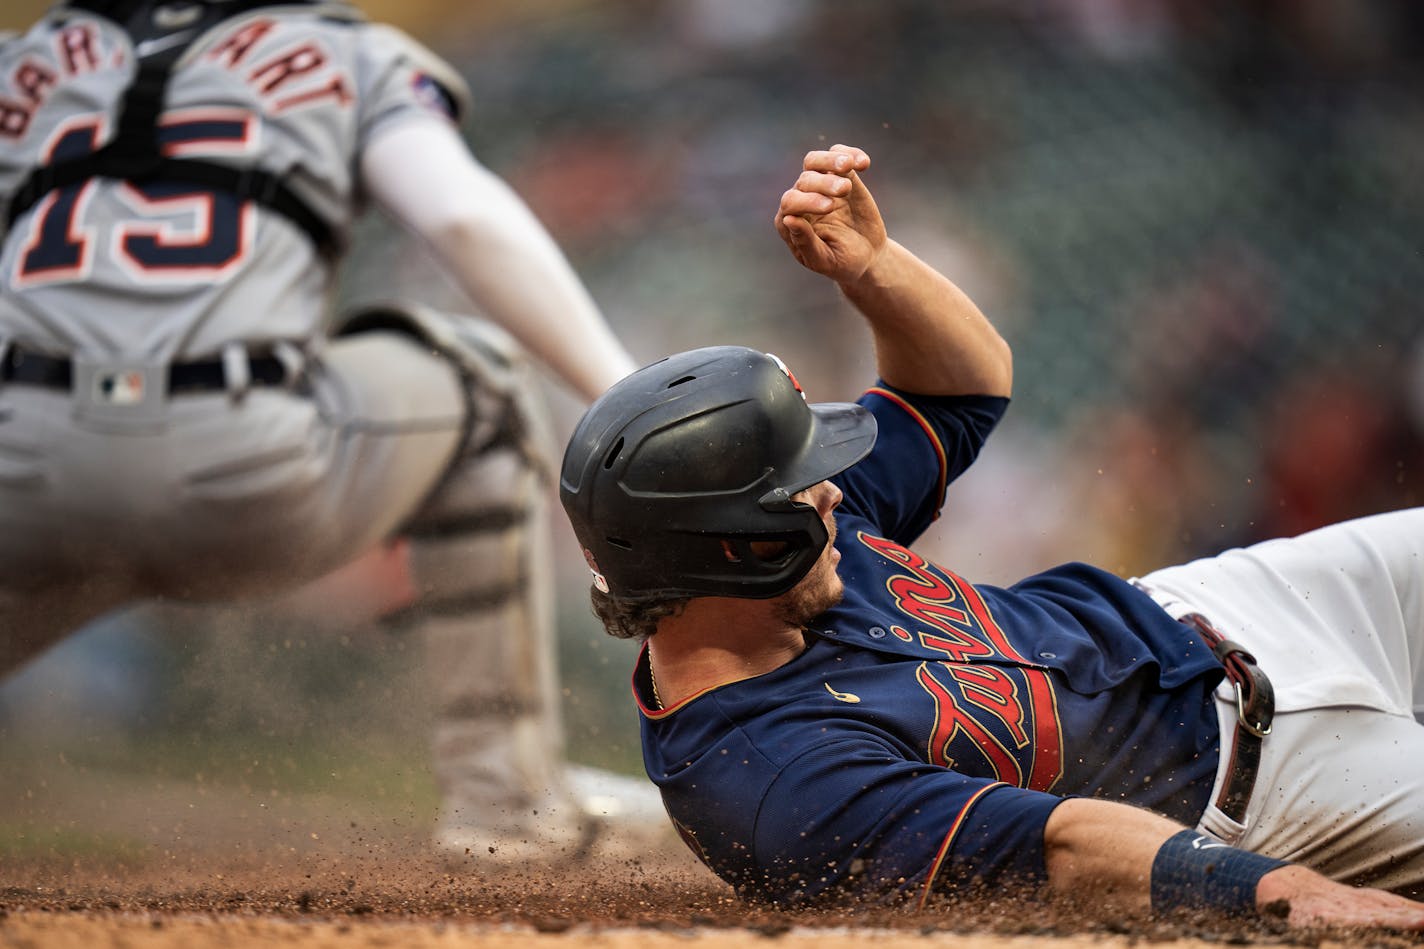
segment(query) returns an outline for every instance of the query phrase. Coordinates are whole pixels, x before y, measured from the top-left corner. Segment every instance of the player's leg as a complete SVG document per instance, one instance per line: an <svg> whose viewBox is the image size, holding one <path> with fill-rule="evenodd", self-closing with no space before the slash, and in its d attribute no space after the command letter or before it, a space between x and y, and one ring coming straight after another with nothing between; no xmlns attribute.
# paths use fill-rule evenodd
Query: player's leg
<svg viewBox="0 0 1424 949"><path fill-rule="evenodd" d="M100 524L79 500L94 504L68 474L68 469L79 462L101 463L102 457L87 458L72 431L70 398L64 393L32 386L0 386L0 676L7 675L92 619L128 602L135 594L123 557L112 554L105 543Z"/></svg>
<svg viewBox="0 0 1424 949"><path fill-rule="evenodd" d="M1418 717L1424 716L1424 507L1344 522L1291 538L1270 541L1157 572L1142 578L1160 601L1175 600L1206 615L1231 638L1250 648L1275 685L1278 707L1284 710L1354 703Z"/></svg>
<svg viewBox="0 0 1424 949"><path fill-rule="evenodd" d="M465 421L461 381L451 367L407 335L374 332L332 342L307 363L294 387L259 387L236 399L222 391L173 399L167 414L163 457L169 464L152 466L151 486L136 486L132 530L147 583L153 594L193 601L269 598L289 591L354 560L392 536L439 480L461 442ZM143 542L142 523L154 542Z"/></svg>
<svg viewBox="0 0 1424 949"><path fill-rule="evenodd" d="M0 678L14 672L71 633L100 616L127 603L133 595L124 584L106 583L94 577L91 581L24 589L13 587L0 588Z"/></svg>
<svg viewBox="0 0 1424 949"><path fill-rule="evenodd" d="M421 598L400 619L423 640L435 704L434 765L443 800L436 841L448 853L503 860L557 859L581 853L592 841L596 829L567 784L563 764L564 745L556 680L547 490L540 476L509 445L490 448L457 467L445 489L411 526L411 563Z"/></svg>
<svg viewBox="0 0 1424 949"><path fill-rule="evenodd" d="M1143 580L1171 612L1198 611L1254 654L1275 687L1278 712L1275 730L1263 740L1262 765L1239 843L1265 852L1300 859L1336 876L1399 888L1424 887L1424 726L1417 719L1424 705L1424 510L1414 509L1355 520L1150 574ZM1224 735L1234 726L1234 710L1222 690Z"/></svg>
<svg viewBox="0 0 1424 949"><path fill-rule="evenodd" d="M1252 824L1238 843L1245 848L1306 864L1338 880L1424 897L1424 727L1410 716L1385 713L1373 709L1342 707L1278 714L1264 745L1257 790L1251 801Z"/></svg>
<svg viewBox="0 0 1424 949"><path fill-rule="evenodd" d="M127 425L76 423L71 394L26 386L4 386L0 439L0 673L24 661L81 624L141 596L160 596L194 600L273 594L336 567L391 535L429 493L456 452L465 427L464 386L455 369L403 334L374 333L338 342L304 370L302 393L280 388L254 389L237 405L223 391L171 398L165 409L161 440L148 416Z"/></svg>
<svg viewBox="0 0 1424 949"><path fill-rule="evenodd" d="M574 855L590 845L597 827L567 785L556 679L549 518L549 445L544 414L521 353L507 336L489 325L419 310L359 314L347 324L347 332L392 325L421 336L456 365L464 378L473 419L463 448L434 493L405 527L419 601L396 619L401 628L419 637L426 651L435 712L434 767L442 798L436 841L450 855L489 861L551 860Z"/></svg>

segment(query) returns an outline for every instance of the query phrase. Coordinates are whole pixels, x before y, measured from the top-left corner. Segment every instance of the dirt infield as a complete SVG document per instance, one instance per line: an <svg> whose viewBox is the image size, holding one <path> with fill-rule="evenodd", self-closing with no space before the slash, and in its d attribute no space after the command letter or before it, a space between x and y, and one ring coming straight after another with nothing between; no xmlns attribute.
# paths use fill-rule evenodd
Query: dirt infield
<svg viewBox="0 0 1424 949"><path fill-rule="evenodd" d="M1286 932L1266 923L1240 925L1218 920L1175 922L1095 918L1057 905L979 902L947 904L923 911L879 908L836 912L786 912L747 905L690 861L632 859L497 872L451 869L429 855L307 853L248 863L220 855L171 854L157 866L58 865L46 860L6 861L0 868L0 947L207 947L281 946L354 948L371 946L596 947L639 949L643 947L872 946L884 949L951 944L964 947L1127 947L1144 943L1196 947L1218 944L1399 947L1424 945L1424 938L1386 934Z"/></svg>
<svg viewBox="0 0 1424 949"><path fill-rule="evenodd" d="M753 932L692 929L677 933L624 930L575 929L555 934L464 925L416 923L377 923L358 926L342 923L286 923L272 920L186 919L155 923L141 919L100 920L72 916L63 918L25 918L0 925L0 938L7 944L83 949L108 946L184 949L211 946L304 946L312 949L403 946L413 949L470 945L496 949L553 949L557 947L602 947L609 949L651 949L671 944L692 949L736 949L777 946L793 949L814 946L834 949L871 946L875 949L912 949L951 942L962 949L1010 949L1048 945L1049 941L1037 937L909 935L884 931L839 929L793 929L773 937ZM1138 945L1137 939L1115 936L1098 939L1081 938L1054 939L1051 945L1073 949L1079 945L1108 949ZM1175 940L1158 945L1192 947L1201 943Z"/></svg>
<svg viewBox="0 0 1424 949"><path fill-rule="evenodd" d="M1424 946L1424 935L1283 932L1277 922L1167 921L1114 917L1084 893L1083 906L962 899L921 910L865 906L828 912L791 911L748 905L681 849L619 848L616 840L588 860L551 854L547 866L492 867L471 856L448 864L429 848L431 806L403 793L354 797L146 774L80 768L52 753L28 758L9 751L0 777L0 949L51 947L337 947L510 946L630 949L645 947L872 946L881 949L932 945L1114 949L1146 943L1198 947L1225 944L1398 947Z"/></svg>
<svg viewBox="0 0 1424 949"><path fill-rule="evenodd" d="M1144 939L1164 943L1256 942L1238 929L1175 929L1153 923L1064 921L1047 907L978 906L933 912L786 913L747 907L702 873L634 865L596 865L492 875L455 873L421 860L330 862L323 859L219 873L195 864L158 871L6 867L0 886L0 946L347 946L540 946L605 945L620 949L667 945L710 946L851 946L864 940L886 949L951 940L959 946L1122 946ZM1261 932L1261 942L1280 943L1280 933Z"/></svg>
<svg viewBox="0 0 1424 949"><path fill-rule="evenodd" d="M692 949L743 949L778 946L793 949L801 947L911 949L950 943L961 949L1013 949L1049 945L1071 949L1082 946L1111 949L1138 945L1138 940L1125 936L1055 939L983 935L912 935L883 931L839 929L793 929L771 938L760 933L694 929L676 933L623 930L576 929L556 934L463 925L401 923L353 925L342 923L286 923L270 920L182 919L155 924L142 919L100 920L79 917L26 919L0 925L0 938L7 944L82 949L109 946L185 949L210 946L302 946L314 949L402 946L411 949L473 945L493 949L556 949L560 947L605 947L609 949L653 949L671 944ZM1201 942L1172 940L1159 946L1195 947Z"/></svg>

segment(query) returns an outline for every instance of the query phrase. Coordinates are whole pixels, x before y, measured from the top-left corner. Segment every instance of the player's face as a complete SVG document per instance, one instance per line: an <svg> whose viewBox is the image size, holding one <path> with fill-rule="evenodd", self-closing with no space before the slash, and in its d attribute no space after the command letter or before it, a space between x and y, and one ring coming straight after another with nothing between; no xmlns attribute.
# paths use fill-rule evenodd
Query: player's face
<svg viewBox="0 0 1424 949"><path fill-rule="evenodd" d="M843 584L835 569L841 556L834 546L836 527L833 512L843 498L842 491L829 481L824 481L793 496L793 500L808 504L816 508L826 526L828 541L819 558L808 574L794 587L780 598L776 609L777 617L790 624L802 626L840 601L843 595Z"/></svg>

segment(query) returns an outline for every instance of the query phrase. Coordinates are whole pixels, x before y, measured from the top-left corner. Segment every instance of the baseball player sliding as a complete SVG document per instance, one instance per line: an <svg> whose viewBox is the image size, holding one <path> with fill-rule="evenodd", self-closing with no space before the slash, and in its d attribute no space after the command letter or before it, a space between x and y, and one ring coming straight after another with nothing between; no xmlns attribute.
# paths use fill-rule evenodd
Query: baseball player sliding
<svg viewBox="0 0 1424 949"><path fill-rule="evenodd" d="M544 427L521 344L589 400L634 366L570 267L526 205L468 153L455 125L468 93L453 69L398 30L370 22L341 0L75 0L54 6L31 30L0 44L0 195L5 203L0 300L0 673L14 667L89 619L141 596L198 600L267 595L319 576L400 535L407 535L438 711L434 760L445 798L439 840L456 854L563 857L588 843L595 827L565 787L551 658ZM329 320L325 305L353 218L368 200L422 237L493 324L396 302Z"/></svg>
<svg viewBox="0 0 1424 949"><path fill-rule="evenodd" d="M560 495L594 575L593 605L612 634L647 638L633 677L648 770L686 842L715 872L750 896L787 903L895 896L925 900L971 882L1025 886L1129 908L1277 911L1292 923L1424 928L1424 905L1397 894L1424 893L1424 676L1424 510L1387 513L1126 580L1082 563L1069 563L1004 588L974 584L909 547L938 513L947 484L970 465L1009 403L1010 348L958 287L890 238L862 177L871 159L856 147L809 152L795 185L782 196L775 227L800 264L835 281L872 329L880 380L855 404L810 404L776 358L732 345L684 352L637 371L596 400L577 428L564 456Z"/></svg>

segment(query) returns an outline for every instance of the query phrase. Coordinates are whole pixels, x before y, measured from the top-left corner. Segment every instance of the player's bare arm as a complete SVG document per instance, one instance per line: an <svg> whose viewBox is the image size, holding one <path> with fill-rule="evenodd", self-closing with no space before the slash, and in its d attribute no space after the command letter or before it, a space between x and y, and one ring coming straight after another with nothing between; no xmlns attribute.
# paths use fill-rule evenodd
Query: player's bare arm
<svg viewBox="0 0 1424 949"><path fill-rule="evenodd" d="M1179 824L1141 808L1109 801L1072 798L1056 808L1045 826L1045 852L1050 885L1055 892L1079 896L1091 893L1096 902L1144 911L1151 906L1154 865L1164 845L1185 829ZM1306 867L1288 864L1263 874L1255 888L1255 908L1262 912L1279 912L1291 926L1326 925L1424 929L1424 905L1387 892L1339 884ZM1209 858L1215 851L1228 849L1225 844L1199 835L1198 840Z"/></svg>
<svg viewBox="0 0 1424 949"><path fill-rule="evenodd" d="M775 221L776 229L800 264L835 281L870 324L875 340L878 370L884 380L907 391L935 395L1010 395L1012 384L1011 349L971 299L950 280L887 236L883 217L859 174L870 167L870 157L859 148L838 144L829 150L809 152L803 160L803 169L794 186L783 194Z"/></svg>
<svg viewBox="0 0 1424 949"><path fill-rule="evenodd" d="M590 401L636 366L564 255L529 207L504 181L474 161L453 129L434 118L423 122L407 122L375 140L362 158L363 177L374 198L387 212L424 239L457 282L491 319L500 324L583 398Z"/></svg>

